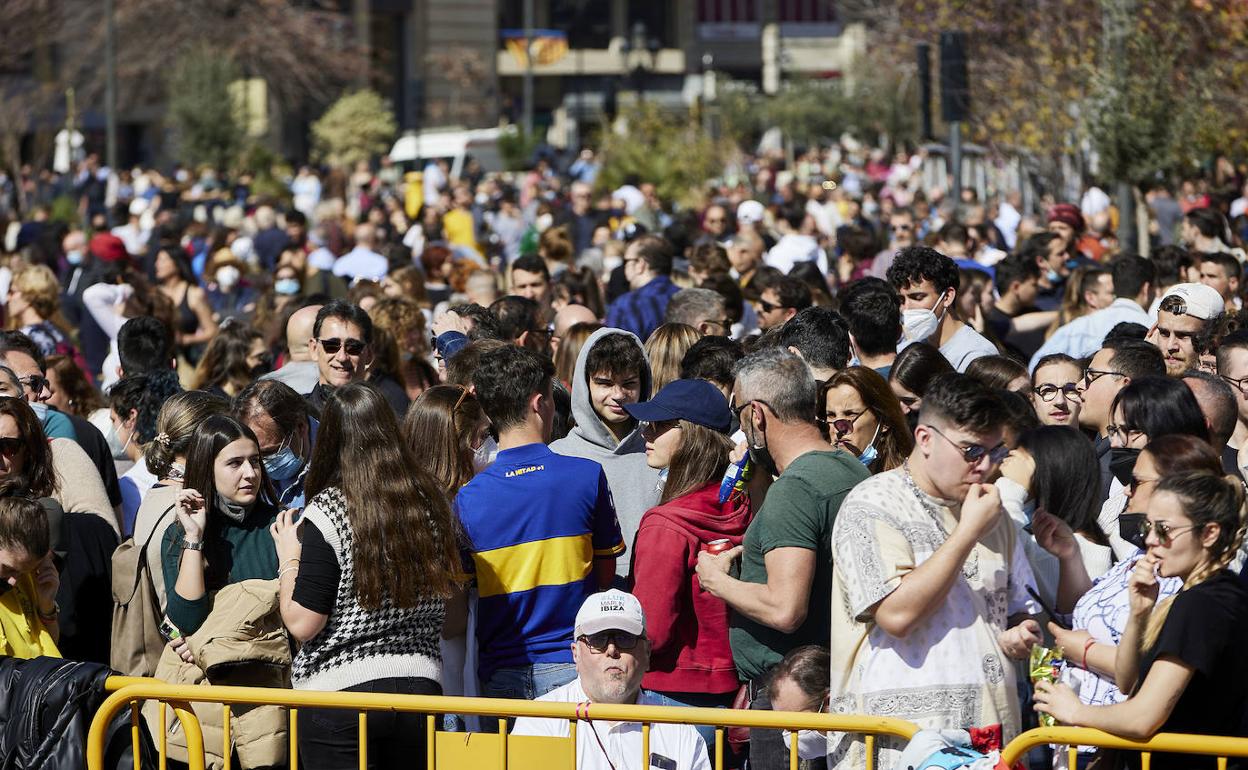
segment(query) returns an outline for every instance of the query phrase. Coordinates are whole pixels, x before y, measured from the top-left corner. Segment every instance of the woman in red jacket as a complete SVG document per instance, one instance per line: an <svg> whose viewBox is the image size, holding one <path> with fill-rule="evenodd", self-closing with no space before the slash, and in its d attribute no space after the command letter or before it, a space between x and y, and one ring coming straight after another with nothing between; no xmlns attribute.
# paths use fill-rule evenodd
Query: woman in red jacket
<svg viewBox="0 0 1248 770"><path fill-rule="evenodd" d="M650 667L642 686L662 697L670 706L729 707L739 686L729 642L729 610L725 603L702 590L695 575L698 553L713 542L727 540L726 548L739 545L749 522L749 506L738 497L719 503L719 483L729 462L731 414L726 399L714 385L705 380L677 380L668 384L649 402L624 405L629 414L643 422L648 466L663 469L667 477L659 504L643 515L632 551L633 592L643 606L652 647ZM714 728L700 725L709 752L714 753Z"/></svg>

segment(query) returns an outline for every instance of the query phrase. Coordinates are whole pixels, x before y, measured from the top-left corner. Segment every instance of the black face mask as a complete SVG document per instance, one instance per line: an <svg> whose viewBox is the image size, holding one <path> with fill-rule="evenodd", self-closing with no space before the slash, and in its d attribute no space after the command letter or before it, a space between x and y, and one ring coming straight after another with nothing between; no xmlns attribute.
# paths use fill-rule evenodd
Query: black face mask
<svg viewBox="0 0 1248 770"><path fill-rule="evenodd" d="M1119 515L1118 522L1119 534L1122 539L1142 550L1146 550L1146 535L1141 532L1141 523L1147 518L1145 513L1124 513Z"/></svg>
<svg viewBox="0 0 1248 770"><path fill-rule="evenodd" d="M1123 486L1127 486L1131 483L1133 470L1141 450L1136 448L1111 448L1109 469L1113 475Z"/></svg>

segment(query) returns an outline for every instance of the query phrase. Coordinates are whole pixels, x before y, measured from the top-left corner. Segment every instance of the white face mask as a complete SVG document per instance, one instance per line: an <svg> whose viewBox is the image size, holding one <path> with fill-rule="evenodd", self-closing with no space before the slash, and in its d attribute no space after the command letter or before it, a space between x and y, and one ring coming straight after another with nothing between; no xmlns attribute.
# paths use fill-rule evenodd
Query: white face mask
<svg viewBox="0 0 1248 770"><path fill-rule="evenodd" d="M543 232L553 224L553 215L549 214L543 214L536 217L535 226L538 232Z"/></svg>
<svg viewBox="0 0 1248 770"><path fill-rule="evenodd" d="M218 284L223 288L227 290L237 284L241 276L239 269L231 265L227 265L218 269L215 274L215 278Z"/></svg>
<svg viewBox="0 0 1248 770"><path fill-rule="evenodd" d="M800 730L798 734L798 754L800 759L805 760L823 759L827 754L827 738L825 733L814 730ZM782 735L786 753L791 751L792 731L784 730Z"/></svg>
<svg viewBox="0 0 1248 770"><path fill-rule="evenodd" d="M936 333L947 309L942 310L940 317L932 309L912 309L904 310L902 314L903 335L904 339L914 342L921 342L926 340ZM939 300L936 307L940 307Z"/></svg>
<svg viewBox="0 0 1248 770"><path fill-rule="evenodd" d="M479 473L485 469L494 459L498 451L498 445L493 436L487 435L478 448L474 449L473 461L474 473Z"/></svg>

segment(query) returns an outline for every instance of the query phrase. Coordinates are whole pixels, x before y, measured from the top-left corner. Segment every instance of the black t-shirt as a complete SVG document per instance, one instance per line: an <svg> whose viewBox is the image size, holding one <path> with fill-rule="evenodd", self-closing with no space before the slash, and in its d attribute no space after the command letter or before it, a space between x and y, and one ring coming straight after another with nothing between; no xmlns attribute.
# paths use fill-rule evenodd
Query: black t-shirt
<svg viewBox="0 0 1248 770"><path fill-rule="evenodd" d="M1230 570L1222 570L1199 584L1176 595L1156 644L1145 656L1141 664L1139 682L1143 683L1156 659L1170 656L1193 668L1193 676L1159 732L1233 736L1245 736L1248 723L1248 658L1244 651L1248 641L1248 589ZM1170 768L1215 767L1215 758L1160 753L1153 755L1152 766L1158 770Z"/></svg>

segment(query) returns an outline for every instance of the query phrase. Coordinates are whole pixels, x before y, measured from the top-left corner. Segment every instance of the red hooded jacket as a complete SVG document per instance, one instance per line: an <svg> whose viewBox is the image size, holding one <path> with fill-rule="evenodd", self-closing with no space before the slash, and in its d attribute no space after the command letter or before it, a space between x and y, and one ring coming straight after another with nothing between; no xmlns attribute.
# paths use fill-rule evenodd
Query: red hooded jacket
<svg viewBox="0 0 1248 770"><path fill-rule="evenodd" d="M750 520L748 505L737 496L723 505L718 504L719 482L713 482L691 493L650 509L642 517L635 541L631 574L634 579L633 591L645 613L647 634L652 644L650 667L641 684L647 689L662 692L729 693L740 687L729 642L729 609L723 601L702 590L694 572L699 552L712 540L728 538L734 547L740 544Z"/></svg>

